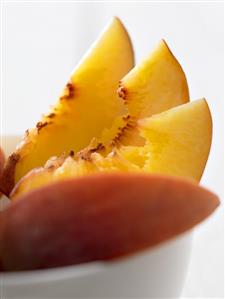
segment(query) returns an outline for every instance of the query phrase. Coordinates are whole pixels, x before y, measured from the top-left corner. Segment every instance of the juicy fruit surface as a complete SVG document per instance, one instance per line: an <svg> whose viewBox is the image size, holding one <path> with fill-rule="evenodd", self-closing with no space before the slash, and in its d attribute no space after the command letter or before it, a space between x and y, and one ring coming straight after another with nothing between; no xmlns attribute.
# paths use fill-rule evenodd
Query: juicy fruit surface
<svg viewBox="0 0 225 299"><path fill-rule="evenodd" d="M18 196L45 185L54 182L65 180L69 178L87 176L94 173L105 172L103 173L122 172L139 172L141 169L136 165L126 159L121 155L120 156L119 150L111 153L105 157L98 153L94 153L89 156L88 160L80 159L74 159L70 157L66 158L64 162L61 166L57 168L49 167L48 164L44 167L35 169L30 172L19 181L12 191L10 195L11 199L18 199Z"/></svg>
<svg viewBox="0 0 225 299"><path fill-rule="evenodd" d="M17 159L14 170L13 164L9 168L9 172L15 171L15 183L31 169L38 166L42 166L52 156L70 152L72 150L76 152L88 145L93 137L100 138L103 130L111 127L115 119L124 113L124 108L116 93L118 82L134 65L134 59L132 46L128 34L120 21L116 17L111 24L96 43L90 50L73 72L69 82L66 86L59 100L49 113L42 118L35 128L30 130L26 135L23 142L11 159Z"/></svg>
<svg viewBox="0 0 225 299"><path fill-rule="evenodd" d="M205 167L211 146L212 134L212 123L210 111L206 101L202 99L182 106L176 107L159 115L154 116L150 119L143 120L140 124L143 136L147 139L146 148L149 148L149 156L144 167L147 171L167 174L171 174L194 179L194 180L198 181L200 180Z"/></svg>
<svg viewBox="0 0 225 299"><path fill-rule="evenodd" d="M98 153L91 152L84 157L69 157L62 161L59 167L55 167L49 163L43 168L36 169L27 174L15 187L11 194L11 198L17 198L18 195L32 190L54 181L64 180L71 177L78 177L99 172L143 172L158 173L179 176L199 181L204 170L211 144L212 130L211 117L207 103L203 98L171 109L167 111L143 120L139 122L140 133L145 139L145 144L143 147L133 146L123 146L113 151L105 157Z"/></svg>
<svg viewBox="0 0 225 299"><path fill-rule="evenodd" d="M219 204L217 196L193 183L184 180L154 175L99 174L93 176L70 180L50 185L26 195L14 203L0 215L1 224L0 237L0 255L4 270L24 270L46 268L72 264L76 264L98 260L107 260L130 254L148 248L188 230L211 214Z"/></svg>

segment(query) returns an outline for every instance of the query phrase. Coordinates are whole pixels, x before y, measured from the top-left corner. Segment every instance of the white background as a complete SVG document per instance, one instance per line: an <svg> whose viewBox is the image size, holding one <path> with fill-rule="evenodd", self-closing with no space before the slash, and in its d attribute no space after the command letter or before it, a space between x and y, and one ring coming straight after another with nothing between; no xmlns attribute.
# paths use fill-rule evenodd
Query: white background
<svg viewBox="0 0 225 299"><path fill-rule="evenodd" d="M224 134L223 129L223 79L224 52L223 43L223 5L219 3L160 3L56 3L12 3L5 1L3 8L2 91L2 129L4 134L21 134L36 123L42 113L47 111L48 107L54 103L72 70L81 57L111 17L115 15L119 16L125 24L129 31L134 44L137 62L149 53L154 46L161 38L165 38L174 53L184 68L189 82L191 99L195 99L205 96L208 101L213 116L214 130L213 145L209 161L202 181L202 185L209 187L223 198L223 138ZM183 295L187 298L210 298L223 297L223 213L222 208L196 230L191 264Z"/></svg>

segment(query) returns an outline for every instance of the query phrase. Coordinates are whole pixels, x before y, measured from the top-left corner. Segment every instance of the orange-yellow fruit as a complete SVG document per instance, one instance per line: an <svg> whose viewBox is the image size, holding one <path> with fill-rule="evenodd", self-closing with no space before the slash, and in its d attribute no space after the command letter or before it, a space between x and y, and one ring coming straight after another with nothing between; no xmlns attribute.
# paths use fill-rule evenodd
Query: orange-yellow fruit
<svg viewBox="0 0 225 299"><path fill-rule="evenodd" d="M207 103L205 99L201 99L171 109L167 111L149 118L140 121L139 123L141 135L147 140L141 155L146 155L146 159L143 170L153 173L159 173L180 176L200 181L202 175L207 161L211 145L212 137L212 123L211 114ZM134 163L134 158L130 160Z"/></svg>
<svg viewBox="0 0 225 299"><path fill-rule="evenodd" d="M126 29L118 18L114 18L111 23L74 70L61 96L53 108L37 123L36 127L28 131L16 151L12 154L8 160L5 171L5 192L9 193L15 183L29 171L36 167L43 166L48 159L53 156L59 156L64 153L69 154L71 150L76 152L87 146L93 138L101 138L103 132L107 131L109 141L116 133L118 127L124 125L124 120L120 116L124 114L125 108L121 99L117 96L116 92L119 80L134 66L134 58L132 45ZM118 118L118 122L114 120Z"/></svg>
<svg viewBox="0 0 225 299"><path fill-rule="evenodd" d="M30 172L18 182L11 194L12 199L16 199L19 195L53 182L67 179L73 177L85 176L92 173L105 172L145 172L166 174L170 175L183 177L197 181L199 181L204 170L207 160L211 144L212 134L212 130L211 115L206 100L201 99L171 109L167 111L140 121L139 124L140 133L145 141L144 147L132 146L123 146L117 149L115 148L112 152L105 156L95 152L87 152L85 156L79 156L57 159L60 163L55 165L49 161L44 168L35 169Z"/></svg>
<svg viewBox="0 0 225 299"><path fill-rule="evenodd" d="M144 140L139 134L137 126L137 120L166 110L175 106L186 103L189 99L188 87L185 75L179 63L169 49L165 41L161 41L154 51L144 60L127 74L120 82L120 86L118 91L119 97L115 96L119 80L133 65L133 54L131 45L128 35L118 19L116 19L90 53L75 70L59 101L49 114L38 123L36 128L30 131L17 151L9 159L5 171L5 192L9 193L15 183L31 169L43 165L53 155L59 156L63 153L69 154L71 150L75 152L82 150L88 146L94 151L101 146L105 146L107 152L111 151L113 146L128 145L144 145Z"/></svg>
<svg viewBox="0 0 225 299"><path fill-rule="evenodd" d="M131 70L120 82L120 86L118 90L118 93L123 100L128 109L130 118L129 117L128 126L134 126L137 120L165 111L171 108L189 102L189 92L186 77L182 68L164 40L161 40L160 42L151 54L138 65ZM134 143L140 143L140 138L137 138L138 133L135 129L129 136L122 136L122 142L125 144L129 144L134 145Z"/></svg>

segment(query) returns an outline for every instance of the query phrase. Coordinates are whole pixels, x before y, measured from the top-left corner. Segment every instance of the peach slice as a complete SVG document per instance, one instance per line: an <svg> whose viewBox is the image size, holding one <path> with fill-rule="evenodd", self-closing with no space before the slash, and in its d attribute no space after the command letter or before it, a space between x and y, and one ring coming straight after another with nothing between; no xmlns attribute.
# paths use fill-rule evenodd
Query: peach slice
<svg viewBox="0 0 225 299"><path fill-rule="evenodd" d="M120 82L120 86L118 90L118 94L123 100L129 111L129 119L127 127L135 127L136 121L143 118L165 111L171 108L189 102L189 92L186 77L184 71L164 40L161 40L160 42L151 54L138 65L131 70ZM135 145L134 143L141 144L141 140L138 137L138 131L134 129L133 131L128 134L121 136L121 143Z"/></svg>
<svg viewBox="0 0 225 299"><path fill-rule="evenodd" d="M7 163L4 176L4 188L7 195L16 182L30 170L39 166L43 166L48 159L53 156L59 156L64 153L69 154L71 150L76 152L87 146L93 137L100 138L104 130L108 129L109 140L116 134L118 127L122 126L127 122L118 116L123 115L125 109L122 100L117 96L116 92L119 80L134 66L134 57L132 45L126 29L118 18L114 18L112 22L97 41L91 48L73 72L61 96L53 108L37 123L36 127L26 132L24 139L20 144L16 151L10 156ZM118 117L118 121L114 120Z"/></svg>
<svg viewBox="0 0 225 299"><path fill-rule="evenodd" d="M4 271L21 270L27 270L56 267L66 265L77 264L100 260L108 260L126 256L151 247L176 236L190 229L210 215L219 204L218 196L187 180L157 175L113 174L99 174L55 183L34 191L13 202L9 208L3 211L0 217L0 254Z"/></svg>
<svg viewBox="0 0 225 299"><path fill-rule="evenodd" d="M144 148L140 150L140 154L146 157L145 162L143 166L143 170L153 173L159 173L180 176L200 181L202 175L207 161L211 145L212 137L212 123L211 114L207 103L205 99L200 99L171 109L162 113L143 120L139 121L140 134L145 138L146 142ZM132 156L132 148L129 149L129 158L134 164L136 160L136 149L134 146L134 156ZM126 156L126 147L124 147L123 151ZM136 162L138 165L139 161Z"/></svg>
<svg viewBox="0 0 225 299"><path fill-rule="evenodd" d="M45 167L33 170L21 179L14 188L10 195L11 198L16 199L20 194L28 192L55 181L64 180L73 177L78 177L87 175L91 173L104 172L113 172L117 171L124 172L141 172L159 173L183 177L199 181L204 170L207 160L211 144L212 134L212 128L211 115L206 100L202 99L182 105L140 121L139 122L140 135L144 138L146 144L142 147L136 146L123 146L114 150L106 156L91 151L84 156L78 156L58 159L59 165L49 161Z"/></svg>

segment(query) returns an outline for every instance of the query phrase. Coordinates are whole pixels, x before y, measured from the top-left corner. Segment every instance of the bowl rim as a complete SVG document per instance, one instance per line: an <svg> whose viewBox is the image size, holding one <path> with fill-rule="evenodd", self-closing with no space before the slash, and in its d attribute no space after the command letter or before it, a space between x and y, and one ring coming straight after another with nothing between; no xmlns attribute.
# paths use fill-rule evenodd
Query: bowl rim
<svg viewBox="0 0 225 299"><path fill-rule="evenodd" d="M51 268L36 270L32 270L12 272L4 272L0 273L0 280L2 280L2 286L19 285L26 285L32 283L38 284L39 283L47 283L52 281L56 281L65 280L71 278L77 278L86 276L90 274L95 274L103 271L108 268L104 263L98 262L92 262L84 264L76 265L71 265L59 267Z"/></svg>
<svg viewBox="0 0 225 299"><path fill-rule="evenodd" d="M139 258L147 258L155 253L159 252L160 249L165 249L178 243L184 241L188 244L191 254L194 233L194 229L191 229L170 239L158 244L154 246L132 254L127 256L119 257L113 260L109 261L96 261L80 264L70 265L52 268L41 269L35 270L17 271L11 272L0 272L0 278L1 286L11 286L33 284L39 284L44 283L55 282L64 280L72 278L76 279L91 275L97 274L101 274L119 265L122 265L134 261Z"/></svg>

